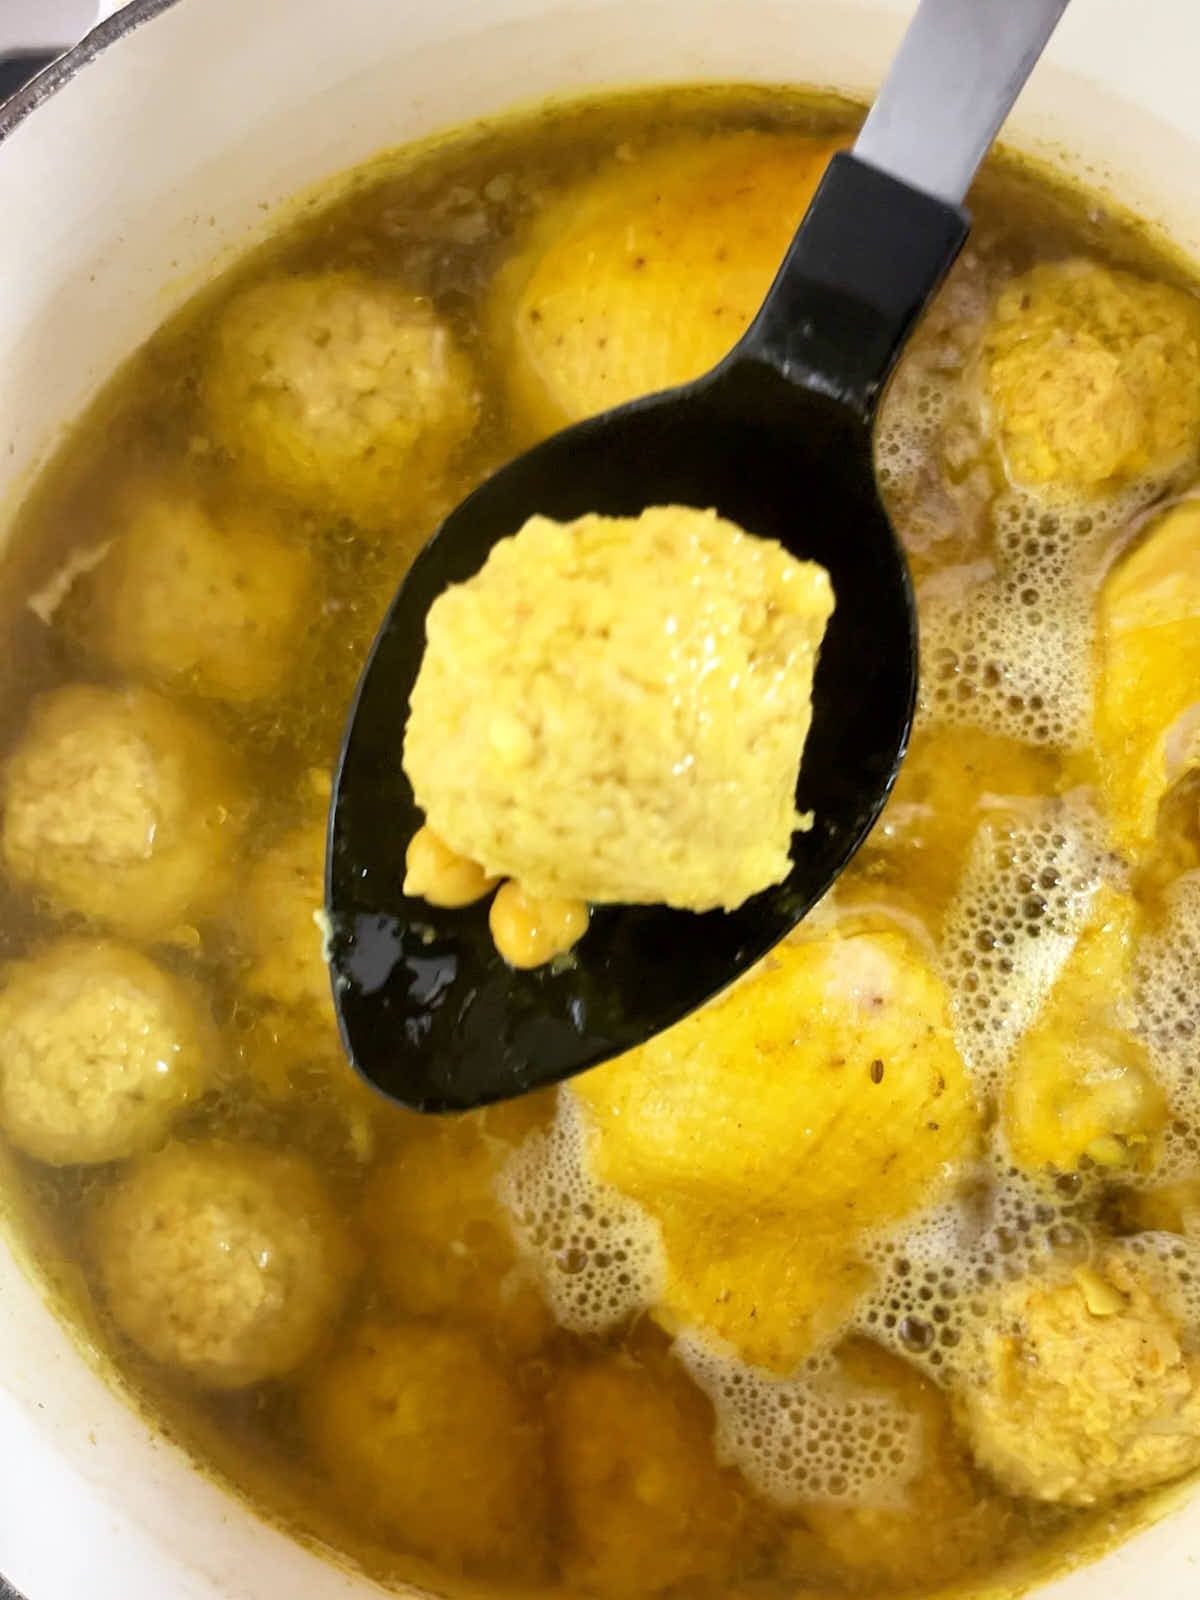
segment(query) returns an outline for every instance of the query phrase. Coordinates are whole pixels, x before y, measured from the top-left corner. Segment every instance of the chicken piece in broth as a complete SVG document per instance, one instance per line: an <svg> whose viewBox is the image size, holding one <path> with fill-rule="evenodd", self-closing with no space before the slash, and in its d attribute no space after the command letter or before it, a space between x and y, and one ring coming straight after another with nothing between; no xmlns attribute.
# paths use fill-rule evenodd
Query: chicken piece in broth
<svg viewBox="0 0 1200 1600"><path fill-rule="evenodd" d="M1092 908L1092 916L1035 1021L1020 1042L1009 1070L1004 1116L1006 1135L1016 1159L1032 1170L1050 1166L1064 1173L1076 1171L1083 1160L1111 1169L1146 1170L1154 1161L1155 1143L1167 1120L1167 1097L1156 1079L1146 1046L1133 1033L1136 1021L1132 982L1133 951L1140 914L1131 898L1102 886Z"/></svg>
<svg viewBox="0 0 1200 1600"><path fill-rule="evenodd" d="M536 437L639 396L697 377L724 356L748 326L770 286L801 215L840 140L745 133L726 138L694 138L624 161L618 158L593 180L572 188L537 221L498 277L488 314L497 347L503 352L511 405L528 432Z"/></svg>
<svg viewBox="0 0 1200 1600"><path fill-rule="evenodd" d="M1120 560L1106 580L1099 599L1095 733L1114 832L1126 850L1145 846L1153 837L1159 806L1169 786L1200 761L1200 719L1195 712L1200 698L1200 501L1189 497L1152 522L1133 549Z"/></svg>
<svg viewBox="0 0 1200 1600"><path fill-rule="evenodd" d="M972 1092L951 1035L945 990L917 948L901 933L884 931L785 943L727 994L642 1047L575 1080L567 1091L583 1106L588 1127L587 1160L597 1176L640 1203L661 1226L668 1273L655 1314L670 1328L693 1327L716 1335L752 1364L789 1372L843 1315L866 1279L860 1253L865 1232L949 1193L975 1151L979 1125Z"/></svg>

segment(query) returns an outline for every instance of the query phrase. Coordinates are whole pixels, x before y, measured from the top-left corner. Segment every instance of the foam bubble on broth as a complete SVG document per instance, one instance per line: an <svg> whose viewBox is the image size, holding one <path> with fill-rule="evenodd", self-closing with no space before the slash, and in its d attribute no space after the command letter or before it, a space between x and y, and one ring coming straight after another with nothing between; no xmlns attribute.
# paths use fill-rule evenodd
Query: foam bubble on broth
<svg viewBox="0 0 1200 1600"><path fill-rule="evenodd" d="M910 499L918 496L950 402L948 386L934 375L902 368L892 387L877 429L875 452L876 474L883 492Z"/></svg>
<svg viewBox="0 0 1200 1600"><path fill-rule="evenodd" d="M987 1189L981 1195L938 1206L869 1240L863 1253L877 1272L875 1287L862 1298L853 1318L853 1329L912 1362L942 1385L967 1377L964 1355L994 1323L995 1309L989 1295L996 1286L1017 1281L1061 1278L1093 1261L1106 1230L1096 1226L1096 1214L1104 1196L1105 1174L1100 1169L1074 1174L1026 1173L1011 1163L1001 1139L996 1136L986 1159ZM1182 1326L1200 1331L1200 1241L1160 1231L1107 1242L1105 1249L1146 1265Z"/></svg>
<svg viewBox="0 0 1200 1600"><path fill-rule="evenodd" d="M1150 492L1143 484L1104 503L1088 505L1011 488L990 505L994 549L989 560L941 572L922 584L919 598L922 630L921 711L933 721L972 726L1039 746L1072 749L1085 744L1091 719L1095 594L1104 553Z"/></svg>
<svg viewBox="0 0 1200 1600"><path fill-rule="evenodd" d="M1168 1309L1174 1312L1184 1329L1194 1336L1200 1336L1200 1241L1167 1232L1146 1232L1123 1241L1115 1248L1131 1259L1131 1264L1150 1263L1154 1272L1165 1286Z"/></svg>
<svg viewBox="0 0 1200 1600"><path fill-rule="evenodd" d="M877 471L883 487L904 493L939 444L943 427L962 405L965 375L977 350L995 285L995 271L969 246L962 253L910 343L884 397L876 433ZM976 441L979 437L978 408L974 407Z"/></svg>
<svg viewBox="0 0 1200 1600"><path fill-rule="evenodd" d="M750 1366L714 1342L688 1332L673 1347L686 1370L712 1400L717 1418L716 1449L723 1464L736 1466L760 1493L785 1508L805 1500L850 1505L894 1503L921 1463L920 1422L889 1395L846 1380L830 1355L812 1357L798 1375L784 1379Z"/></svg>
<svg viewBox="0 0 1200 1600"><path fill-rule="evenodd" d="M664 1252L657 1223L640 1206L613 1187L595 1179L589 1169L586 1154L588 1130L570 1092L559 1094L555 1120L547 1131L531 1135L510 1158L499 1178L499 1196L510 1212L519 1249L531 1263L558 1322L573 1333L601 1335L654 1302L664 1271Z"/></svg>
<svg viewBox="0 0 1200 1600"><path fill-rule="evenodd" d="M941 950L942 971L950 991L955 1042L981 1094L997 1094L1011 1054L1046 999L1085 924L1104 867L1099 821L1082 797L1032 803L982 823L971 846L956 895L945 918Z"/></svg>
<svg viewBox="0 0 1200 1600"><path fill-rule="evenodd" d="M1092 1249L1090 1222L1091 1199L1085 1181L1073 1175L1060 1184L1049 1176L1027 1174L1011 1164L999 1138L995 1138L984 1160L985 1186L972 1194L928 1209L898 1225L876 1233L864 1243L864 1257L876 1269L876 1285L861 1300L853 1318L854 1329L917 1364L938 1382L956 1374L958 1352L971 1325L982 1326L990 1316L986 1295L994 1285L1040 1272L1056 1260L1086 1260Z"/></svg>

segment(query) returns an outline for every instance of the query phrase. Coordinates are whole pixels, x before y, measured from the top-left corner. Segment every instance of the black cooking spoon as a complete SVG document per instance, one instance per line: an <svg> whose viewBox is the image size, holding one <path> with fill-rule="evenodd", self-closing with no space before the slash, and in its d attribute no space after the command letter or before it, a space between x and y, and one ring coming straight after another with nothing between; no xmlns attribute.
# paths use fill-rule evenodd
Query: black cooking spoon
<svg viewBox="0 0 1200 1600"><path fill-rule="evenodd" d="M757 318L720 366L697 381L617 408L559 433L494 474L450 515L413 563L373 646L348 723L331 809L326 880L330 964L342 1034L355 1066L386 1095L421 1111L461 1110L559 1080L641 1043L718 992L781 938L829 887L865 837L888 795L907 743L916 689L916 621L907 564L876 493L871 434L881 390L911 329L963 244L969 221L959 202L1068 0L922 0L853 152L833 157ZM426 611L446 585L472 577L495 544L538 512L563 521L590 511L627 516L666 502L707 508L828 568L838 600L815 674L814 713L797 791L797 808L816 813L813 831L794 836L790 876L730 913L690 914L661 907L597 906L570 963L521 972L509 968L492 946L486 903L445 911L402 895L406 845L423 821L400 763L405 719L424 647Z"/></svg>

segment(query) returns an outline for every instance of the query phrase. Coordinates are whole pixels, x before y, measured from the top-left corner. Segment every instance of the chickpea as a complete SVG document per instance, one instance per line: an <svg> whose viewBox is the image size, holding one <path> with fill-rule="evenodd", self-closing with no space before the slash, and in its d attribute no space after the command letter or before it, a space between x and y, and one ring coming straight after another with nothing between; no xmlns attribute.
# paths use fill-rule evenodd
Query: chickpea
<svg viewBox="0 0 1200 1600"><path fill-rule="evenodd" d="M406 852L406 875L403 887L406 895L423 897L430 905L446 908L458 908L475 902L490 892L500 879L487 876L477 863L453 851L428 825L421 827L413 837Z"/></svg>
<svg viewBox="0 0 1200 1600"><path fill-rule="evenodd" d="M570 949L586 931L589 913L587 903L579 900L554 898L537 899L528 895L515 880L504 882L496 896L489 911L489 926L498 952L513 968L533 968Z"/></svg>

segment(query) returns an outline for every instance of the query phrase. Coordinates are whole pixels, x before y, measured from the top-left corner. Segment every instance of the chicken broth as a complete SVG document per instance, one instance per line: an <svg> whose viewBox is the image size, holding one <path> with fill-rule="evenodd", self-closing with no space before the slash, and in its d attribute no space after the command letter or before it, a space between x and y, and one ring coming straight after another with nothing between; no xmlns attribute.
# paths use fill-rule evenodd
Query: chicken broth
<svg viewBox="0 0 1200 1600"><path fill-rule="evenodd" d="M524 115L381 158L301 213L164 327L111 382L57 453L18 516L8 548L0 700L5 759L0 931L0 1103L11 1213L63 1309L160 1425L266 1511L380 1576L460 1590L895 1597L1029 1583L1134 1525L1152 1491L1200 1468L1200 1083L1194 1064L1200 948L1200 739L1192 709L1200 674L1200 301L1183 266L1094 198L996 157L975 186L973 237L903 359L880 414L877 469L918 585L922 697L910 752L882 819L831 895L754 973L675 1029L559 1090L454 1119L422 1119L379 1100L343 1062L316 922L331 768L356 674L395 585L442 513L503 458L566 421L704 369L746 326L832 149L851 140L855 108L790 90L653 91Z"/></svg>

